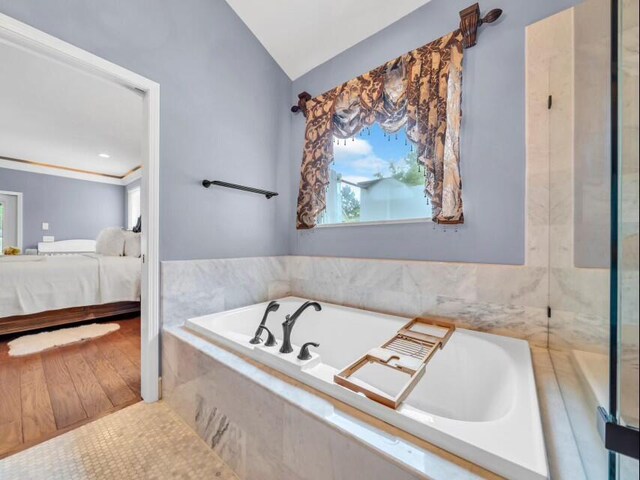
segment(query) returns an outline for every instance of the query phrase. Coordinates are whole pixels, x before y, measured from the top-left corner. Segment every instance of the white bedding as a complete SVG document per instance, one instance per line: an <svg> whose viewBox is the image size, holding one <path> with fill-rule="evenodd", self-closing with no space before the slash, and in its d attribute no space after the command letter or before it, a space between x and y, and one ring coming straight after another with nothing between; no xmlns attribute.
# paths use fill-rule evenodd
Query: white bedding
<svg viewBox="0 0 640 480"><path fill-rule="evenodd" d="M37 261L7 261L0 257L0 317L37 313L43 311L124 301L140 301L141 258L131 257L112 257L95 254L78 254L61 256L37 257L44 259Z"/></svg>

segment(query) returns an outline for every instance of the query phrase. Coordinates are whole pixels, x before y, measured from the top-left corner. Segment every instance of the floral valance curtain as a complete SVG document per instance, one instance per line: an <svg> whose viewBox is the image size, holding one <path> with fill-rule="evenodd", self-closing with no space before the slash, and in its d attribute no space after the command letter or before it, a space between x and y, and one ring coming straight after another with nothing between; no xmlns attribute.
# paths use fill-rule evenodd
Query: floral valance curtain
<svg viewBox="0 0 640 480"><path fill-rule="evenodd" d="M324 212L326 191L329 181L329 171L333 158L333 137L344 139L356 135L364 128L378 122L386 132L393 133L406 126L407 137L416 145L419 163L425 168L425 193L431 200L433 207L433 220L440 223L463 223L462 188L459 166L459 143L461 112L462 62L463 57L462 34L457 30L448 35L399 57L371 71L306 102L306 128L297 211L297 229L307 229L315 227L319 213Z"/></svg>

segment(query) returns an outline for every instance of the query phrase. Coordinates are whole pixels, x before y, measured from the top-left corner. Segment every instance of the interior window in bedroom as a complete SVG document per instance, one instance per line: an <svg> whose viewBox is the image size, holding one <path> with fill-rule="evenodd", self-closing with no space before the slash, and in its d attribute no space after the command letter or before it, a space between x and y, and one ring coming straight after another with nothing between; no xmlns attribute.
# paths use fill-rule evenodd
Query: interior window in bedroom
<svg viewBox="0 0 640 480"><path fill-rule="evenodd" d="M139 186L127 190L127 206L128 210L127 215L127 229L131 231L136 224L141 211L140 204L140 195L141 191Z"/></svg>

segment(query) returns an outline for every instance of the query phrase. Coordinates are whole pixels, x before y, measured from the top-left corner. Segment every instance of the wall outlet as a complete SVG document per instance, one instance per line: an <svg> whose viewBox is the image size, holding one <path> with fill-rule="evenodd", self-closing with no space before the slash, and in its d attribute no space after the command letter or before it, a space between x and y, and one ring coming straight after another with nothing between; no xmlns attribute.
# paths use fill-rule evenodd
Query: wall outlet
<svg viewBox="0 0 640 480"><path fill-rule="evenodd" d="M53 236L43 236L42 239L43 242L53 242L55 241L55 237Z"/></svg>
<svg viewBox="0 0 640 480"><path fill-rule="evenodd" d="M49 230L49 226L48 222L43 222L42 225L42 230L45 231Z"/></svg>

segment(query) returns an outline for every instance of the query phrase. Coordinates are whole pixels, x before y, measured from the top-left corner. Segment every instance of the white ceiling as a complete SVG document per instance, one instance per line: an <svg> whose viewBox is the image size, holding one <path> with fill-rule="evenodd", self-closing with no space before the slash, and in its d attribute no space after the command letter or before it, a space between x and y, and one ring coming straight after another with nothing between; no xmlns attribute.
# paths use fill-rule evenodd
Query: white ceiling
<svg viewBox="0 0 640 480"><path fill-rule="evenodd" d="M140 93L47 57L0 42L0 142L0 156L8 157L119 176L123 175L141 164L143 98ZM109 154L110 158L99 158L100 153Z"/></svg>
<svg viewBox="0 0 640 480"><path fill-rule="evenodd" d="M428 2L428 0L249 0L225 0L229 4L290 78L294 80L314 68L398 20Z"/></svg>

